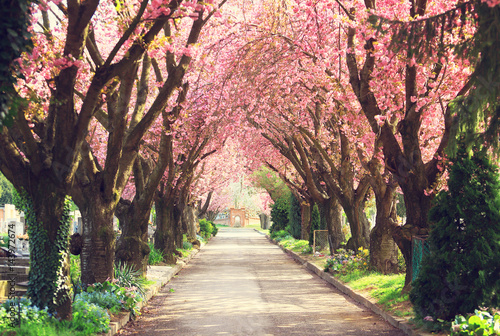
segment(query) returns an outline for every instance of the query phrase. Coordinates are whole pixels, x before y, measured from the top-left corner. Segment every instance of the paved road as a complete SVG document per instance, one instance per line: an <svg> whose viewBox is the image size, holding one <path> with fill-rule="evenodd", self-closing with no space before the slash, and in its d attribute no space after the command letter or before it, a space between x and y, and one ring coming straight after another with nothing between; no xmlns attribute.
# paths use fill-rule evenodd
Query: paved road
<svg viewBox="0 0 500 336"><path fill-rule="evenodd" d="M403 332L394 328L378 317L344 296L330 285L317 277L295 262L275 245L271 244L264 236L250 229L223 229L192 260L148 305L149 311L143 314L134 324L133 328L128 335L160 336L171 335L181 336L196 335L275 335L337 335L404 336Z"/></svg>

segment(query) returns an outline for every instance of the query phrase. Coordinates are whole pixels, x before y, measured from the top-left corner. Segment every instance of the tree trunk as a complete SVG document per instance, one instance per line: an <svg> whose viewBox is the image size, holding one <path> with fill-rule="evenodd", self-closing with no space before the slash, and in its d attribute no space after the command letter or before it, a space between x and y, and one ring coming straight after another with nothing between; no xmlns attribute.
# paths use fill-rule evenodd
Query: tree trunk
<svg viewBox="0 0 500 336"><path fill-rule="evenodd" d="M352 236L347 243L346 248L351 250L356 251L361 247L368 248L370 240L370 223L364 212L364 199L360 202L355 202L352 206L344 204L343 208L349 223L350 228Z"/></svg>
<svg viewBox="0 0 500 336"><path fill-rule="evenodd" d="M409 291L413 277L412 262L412 238L416 235L427 235L429 232L429 228L427 218L431 205L431 197L425 195L423 189L415 183L411 183L413 179L417 179L413 176L410 176L407 183L399 183L403 191L406 210L406 223L402 226L397 226L393 232L393 238L398 246L404 257L406 266L405 287L405 291Z"/></svg>
<svg viewBox="0 0 500 336"><path fill-rule="evenodd" d="M328 238L330 249L331 256L336 250L340 248L341 243L345 240L345 238L342 232L341 221L341 213L342 209L337 199L333 196L323 202L320 207L321 211L323 217L326 222L328 233Z"/></svg>
<svg viewBox="0 0 500 336"><path fill-rule="evenodd" d="M148 223L151 211L140 209L138 209L133 202L122 214L118 210L116 214L120 221L121 233L120 237L117 242L115 254L115 260L133 266L135 270L140 270L144 277L147 271L148 259L150 249L147 243L148 241Z"/></svg>
<svg viewBox="0 0 500 336"><path fill-rule="evenodd" d="M69 237L69 209L65 209L65 201L66 195L59 190L47 177L40 177L27 196L31 199L26 202L33 204L24 209L28 225L28 233L30 237L30 263L29 284L27 294L38 307L46 307L59 318L66 320L72 320L72 302L70 293L71 285L68 247Z"/></svg>
<svg viewBox="0 0 500 336"><path fill-rule="evenodd" d="M176 209L174 205L169 202L166 202L162 197L155 201L156 215L156 230L154 236L154 247L163 252L164 259L167 264L175 264L177 260L175 256L176 248L177 233L178 229L176 227L178 223L178 215L176 215Z"/></svg>
<svg viewBox="0 0 500 336"><path fill-rule="evenodd" d="M188 205L184 208L182 219L184 223L183 226L187 228L186 233L187 233L187 237L192 239L196 239L197 228L196 226L197 218L198 218L196 214L196 208Z"/></svg>
<svg viewBox="0 0 500 336"><path fill-rule="evenodd" d="M78 204L82 214L83 226L83 247L81 255L81 274L83 286L87 286L97 282L101 283L114 278L115 235L113 231L113 222L114 208L102 200L100 193L96 192L92 197L88 196L83 204Z"/></svg>
<svg viewBox="0 0 500 336"><path fill-rule="evenodd" d="M377 210L376 219L376 223L370 235L370 265L378 271L384 274L393 273L397 273L399 270L397 258L398 248L393 238L393 233L394 229L397 224L396 214L395 193L393 188L387 188L384 196L376 194L376 204Z"/></svg>
<svg viewBox="0 0 500 336"><path fill-rule="evenodd" d="M301 239L304 240L309 241L311 228L312 224L312 215L313 205L303 200L301 202Z"/></svg>

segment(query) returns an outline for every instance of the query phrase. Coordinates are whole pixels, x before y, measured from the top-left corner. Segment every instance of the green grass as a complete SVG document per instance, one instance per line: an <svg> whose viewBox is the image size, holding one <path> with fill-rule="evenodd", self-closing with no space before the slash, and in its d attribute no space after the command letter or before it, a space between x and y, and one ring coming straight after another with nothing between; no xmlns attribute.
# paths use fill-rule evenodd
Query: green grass
<svg viewBox="0 0 500 336"><path fill-rule="evenodd" d="M176 250L180 252L182 254L182 258L184 258L190 255L190 254L192 250L193 249L189 249L189 250L177 248Z"/></svg>
<svg viewBox="0 0 500 336"><path fill-rule="evenodd" d="M34 322L36 323L23 324L15 329L6 329L15 331L15 336L79 336L88 335L88 334L75 330L69 327L63 326L57 326L54 324L43 324ZM4 330L2 334L10 335L9 331Z"/></svg>
<svg viewBox="0 0 500 336"><path fill-rule="evenodd" d="M148 243L148 244L150 248L150 253L148 257L148 264L151 265L156 265L163 261L163 256L162 252L156 249L152 243Z"/></svg>
<svg viewBox="0 0 500 336"><path fill-rule="evenodd" d="M353 275L349 281L341 280L349 284L349 286L355 290L368 290L371 297L375 299L377 303L383 306L388 310L399 316L407 316L411 314L411 312L404 310L401 311L396 308L409 301L408 294L402 294L401 292L403 288L405 279L405 274L385 275L377 273L369 273L371 274L360 275L362 274ZM345 278L350 275L342 277Z"/></svg>

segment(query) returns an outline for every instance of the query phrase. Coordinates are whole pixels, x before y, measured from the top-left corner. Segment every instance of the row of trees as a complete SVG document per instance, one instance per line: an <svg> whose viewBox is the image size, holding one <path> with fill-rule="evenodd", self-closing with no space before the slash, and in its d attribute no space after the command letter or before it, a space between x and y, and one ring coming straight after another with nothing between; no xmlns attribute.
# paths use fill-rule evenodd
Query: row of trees
<svg viewBox="0 0 500 336"><path fill-rule="evenodd" d="M412 278L412 237L429 234L430 224L428 217L432 199L446 184L445 168L446 156L445 150L460 130L465 112L457 107L465 98L477 93L480 87L493 86L497 90L495 69L488 72L482 67L483 58L470 59L456 52L468 42L478 49L482 42L469 39L481 30L486 11L497 12L498 6L494 3L470 2L466 5L447 1L399 1L397 2L345 1L334 4L329 1L311 1L269 2L256 10L244 37L237 46L238 58L228 60L233 86L233 108L238 109L258 134L247 142L248 152L267 155L261 159L268 167L278 173L303 204L303 240L308 238L312 204L317 204L322 208L332 242L332 251L338 248L343 239L340 224L341 208L346 215L353 235L346 246L355 250L359 247L370 247L372 265L382 272L397 270L397 247L406 260L406 284L408 289ZM466 113L487 116L475 119L474 137L495 123L498 95L492 94L492 98ZM375 227L371 230L364 210L370 189L375 197L377 212ZM402 193L406 210L406 222L402 225L396 219L397 190ZM488 15L488 22L497 26L497 20ZM478 69L491 76L478 78ZM272 161L267 153L274 152L276 159ZM411 33L400 37L405 29ZM483 145L495 144L496 140Z"/></svg>
<svg viewBox="0 0 500 336"><path fill-rule="evenodd" d="M41 284L57 279L57 286L39 286L30 294L40 297L63 318L71 317L67 257L60 259L68 244L58 241L66 236L65 199L69 194L81 210L84 221L82 260L82 282L89 284L112 278L115 257L145 271L147 223L153 202L156 206L155 246L170 256L185 232L189 232L196 195L209 195L229 180L228 167L253 170L264 164L281 177L301 206L301 239L309 239L312 211L317 203L328 230L333 251L343 240L340 217L343 209L349 222L352 237L347 244L349 248L370 247L372 264L385 273L395 269L398 246L407 262L407 286L411 279L411 237L429 232L428 214L434 194L443 186L445 151L459 122L454 103L479 87L478 69L490 69L480 56L471 62L448 47L470 43L469 37L482 32L477 41L487 40L491 30L484 31L487 9L496 13L499 4L473 1L465 5L447 1L326 1L285 1L269 0L246 3L171 0L118 3L106 0L72 1L63 2L55 0L35 6L32 26L33 48L19 63L25 78L17 82L16 103L12 105L13 125L0 134L0 171L25 195L33 212L32 220L47 234L36 243L42 253L31 256L33 263L57 265L29 275ZM370 189L375 196L377 212L376 223L372 231L364 211ZM402 191L408 221L402 226L396 219L396 189ZM112 216L119 216L123 232L116 246L112 226ZM485 104L475 106L475 112L496 110L498 94ZM399 38L398 31L411 31L410 37L425 36L414 40ZM426 22L441 22L432 33L424 29ZM227 158L242 156L249 158L232 164ZM209 163L215 155L224 154L217 164ZM495 113L483 113L491 120L495 120ZM496 82L496 69L489 78ZM475 47L492 45L480 42Z"/></svg>
<svg viewBox="0 0 500 336"><path fill-rule="evenodd" d="M148 253L147 239L148 221L152 206L156 205L155 247L161 250L170 262L176 247L182 246L182 233L194 234L192 215L197 204L194 196L209 192L212 187L226 183L227 174L214 175L211 179L203 178L214 166L204 165L204 160L222 148L232 129L225 130L224 112L210 99L220 87L213 84L209 75L220 48L218 42L222 36L217 33L223 23L219 11L226 1L143 1L118 5L114 1L51 1L34 5L32 19L33 50L22 57L20 64L25 79L18 79L16 97L21 103L12 107L14 115L13 126L4 129L0 137L0 169L25 199L28 225L40 235L33 232L32 246L38 253L30 254L31 264L29 295L64 319L71 318L66 200L69 195L79 208L83 218L82 283L86 285L112 278L115 259L126 262L145 272ZM122 234L116 243L111 220L115 214L120 220ZM202 203L198 205L200 216L206 209ZM227 165L217 165L220 171L227 169ZM202 35L204 29L211 33ZM190 67L193 60L198 62Z"/></svg>

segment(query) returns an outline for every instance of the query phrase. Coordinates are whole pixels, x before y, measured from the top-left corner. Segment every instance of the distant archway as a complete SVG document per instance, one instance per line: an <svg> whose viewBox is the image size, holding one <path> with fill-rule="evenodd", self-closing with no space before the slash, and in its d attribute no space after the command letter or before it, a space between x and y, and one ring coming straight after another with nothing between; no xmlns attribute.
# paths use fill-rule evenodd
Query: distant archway
<svg viewBox="0 0 500 336"><path fill-rule="evenodd" d="M245 208L239 209L230 208L230 226L233 227L245 227L248 223L246 219L246 215Z"/></svg>

